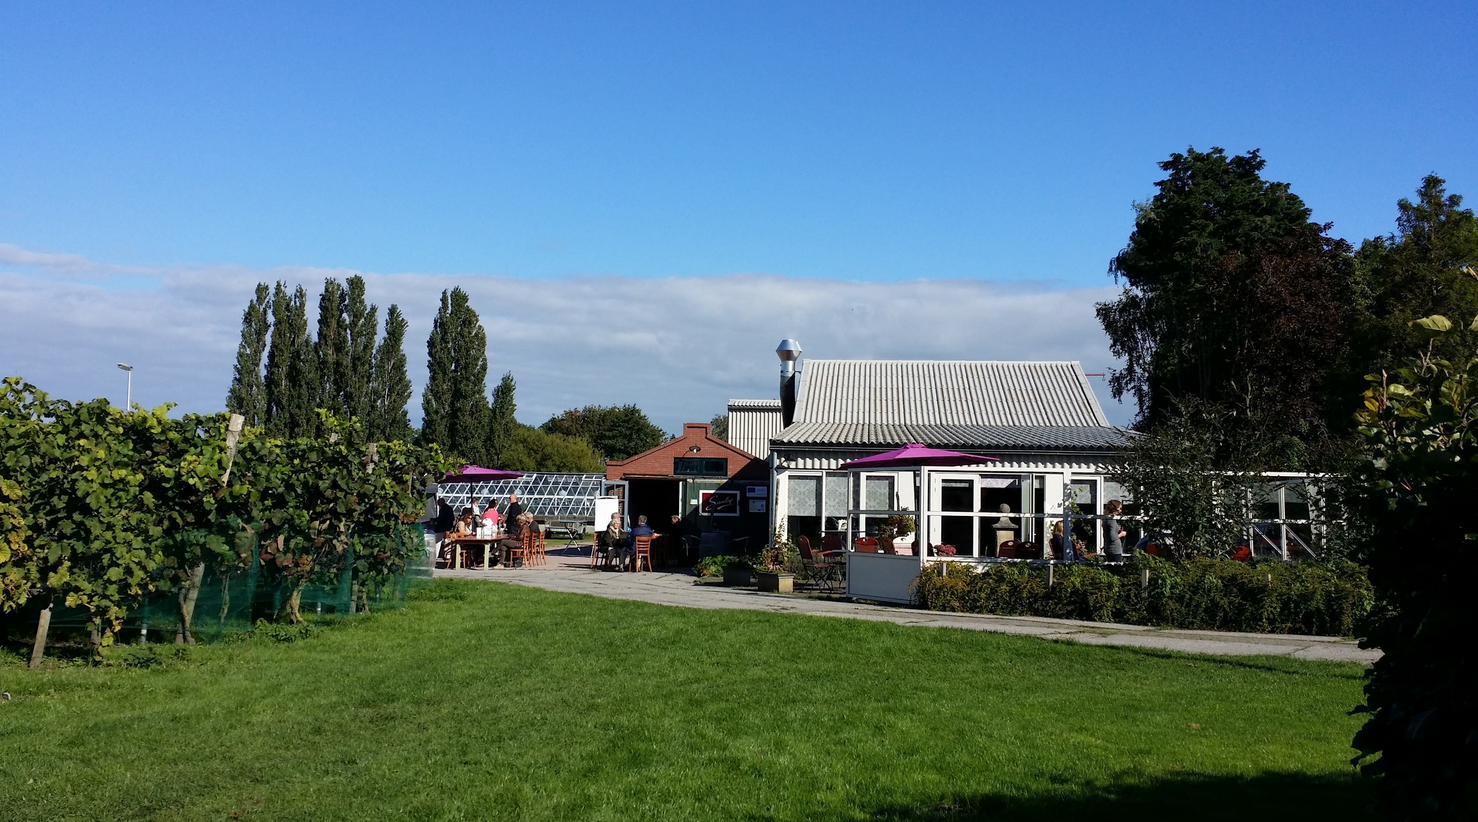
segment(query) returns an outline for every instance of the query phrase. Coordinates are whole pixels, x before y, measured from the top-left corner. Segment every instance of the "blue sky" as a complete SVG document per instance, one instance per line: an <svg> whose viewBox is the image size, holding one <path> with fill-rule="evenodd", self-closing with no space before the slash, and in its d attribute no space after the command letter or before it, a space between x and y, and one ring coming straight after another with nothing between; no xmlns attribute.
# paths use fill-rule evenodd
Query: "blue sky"
<svg viewBox="0 0 1478 822"><path fill-rule="evenodd" d="M969 280L996 294L1058 289L1083 301L1111 283L1105 266L1131 230L1132 202L1151 195L1160 159L1187 146L1263 150L1270 178L1287 181L1339 235L1354 240L1392 230L1395 202L1435 170L1455 192L1478 197L1478 3L1261 4L695 3L359 4L0 4L0 243L44 255L73 255L97 267L83 285L104 291L169 288L173 271L223 271L221 305L242 305L254 278L321 269L391 275L536 280L577 300L583 278L598 277L619 295L622 281L757 274L812 283ZM0 371L46 368L63 393L101 393L71 359L116 359L101 326L76 327L69 344L0 333ZM12 255L0 268L15 284L76 285L82 268L31 265ZM230 351L223 374L207 362L173 389L187 406L224 395ZM1112 365L1095 330L1074 329L1090 369ZM699 407L660 397L647 403L670 429ZM664 293L641 288L633 313L664 311ZM993 355L986 336L969 348L931 353L968 359ZM755 358L755 385L769 391L769 342ZM906 334L871 354L909 356ZM232 338L240 307L219 318ZM555 397L527 397L540 414Z"/></svg>

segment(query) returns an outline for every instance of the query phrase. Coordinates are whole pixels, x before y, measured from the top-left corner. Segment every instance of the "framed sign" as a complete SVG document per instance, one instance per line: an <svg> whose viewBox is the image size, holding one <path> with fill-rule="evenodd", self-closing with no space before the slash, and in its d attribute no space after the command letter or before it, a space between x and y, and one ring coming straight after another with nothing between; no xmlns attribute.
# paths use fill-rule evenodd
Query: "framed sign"
<svg viewBox="0 0 1478 822"><path fill-rule="evenodd" d="M740 512L739 493L735 491L714 490L716 491L700 491L700 513L704 515L721 516L738 516Z"/></svg>
<svg viewBox="0 0 1478 822"><path fill-rule="evenodd" d="M767 497L768 493L768 486L764 485L748 485L746 488L746 497Z"/></svg>
<svg viewBox="0 0 1478 822"><path fill-rule="evenodd" d="M767 499L748 499L748 510L752 513L765 513L767 509Z"/></svg>

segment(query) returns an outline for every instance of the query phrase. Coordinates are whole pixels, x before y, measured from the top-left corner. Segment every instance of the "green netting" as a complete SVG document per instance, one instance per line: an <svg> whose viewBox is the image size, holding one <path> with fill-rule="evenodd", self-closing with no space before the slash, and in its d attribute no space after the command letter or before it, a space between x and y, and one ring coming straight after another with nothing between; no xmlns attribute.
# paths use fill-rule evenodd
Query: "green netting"
<svg viewBox="0 0 1478 822"><path fill-rule="evenodd" d="M190 630L196 641L213 642L250 629L258 620L276 620L294 587L262 564L261 545L251 532L217 533L192 532L175 538L208 541L230 540L244 560L238 566L207 562L195 597ZM412 524L360 544L360 551L388 548L385 542L393 542L397 555L411 555L404 570L389 575L359 569L355 549L348 550L302 588L298 612L307 620L402 608L408 591L430 585L432 565L421 526ZM156 581L156 589L128 612L118 637L119 642L171 642L181 635L184 585L172 585L162 574ZM67 633L88 628L89 614L85 610L58 605L52 610L51 633L54 641L65 641ZM25 608L8 616L7 632L13 638L34 634L42 602L34 598Z"/></svg>

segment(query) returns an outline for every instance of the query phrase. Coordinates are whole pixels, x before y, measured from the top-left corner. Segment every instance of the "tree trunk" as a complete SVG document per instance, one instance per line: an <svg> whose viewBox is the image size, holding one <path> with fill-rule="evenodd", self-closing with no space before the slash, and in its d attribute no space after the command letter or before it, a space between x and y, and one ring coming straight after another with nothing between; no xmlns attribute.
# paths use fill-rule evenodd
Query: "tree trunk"
<svg viewBox="0 0 1478 822"><path fill-rule="evenodd" d="M44 650L49 630L49 625L52 614L52 604L48 603L47 607L41 611L39 619L32 652L28 668L37 668L44 656Z"/></svg>
<svg viewBox="0 0 1478 822"><path fill-rule="evenodd" d="M298 582L280 610L278 616L279 622L284 620L295 625L304 623L300 613L300 606L302 589L306 582Z"/></svg>
<svg viewBox="0 0 1478 822"><path fill-rule="evenodd" d="M206 565L202 562L198 564L192 569L185 588L181 590L178 598L180 606L180 627L177 632L176 643L194 645L195 641L191 630L194 612L203 578Z"/></svg>

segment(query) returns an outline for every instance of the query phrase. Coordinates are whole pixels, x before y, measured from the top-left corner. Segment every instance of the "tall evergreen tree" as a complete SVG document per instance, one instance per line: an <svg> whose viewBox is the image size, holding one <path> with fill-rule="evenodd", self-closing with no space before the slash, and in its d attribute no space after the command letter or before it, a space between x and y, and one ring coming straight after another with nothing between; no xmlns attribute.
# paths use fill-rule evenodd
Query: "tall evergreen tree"
<svg viewBox="0 0 1478 822"><path fill-rule="evenodd" d="M278 281L275 285L270 303L271 327L265 379L265 415L262 423L270 435L281 436L285 434L289 425L291 400L289 384L289 366L292 358L293 342L289 318L291 311L291 299L283 281Z"/></svg>
<svg viewBox="0 0 1478 822"><path fill-rule="evenodd" d="M407 324L397 305L392 304L387 311L384 336L375 352L370 392L370 410L367 417L366 430L372 441L408 440L412 431L406 407L413 393L407 370L407 358L404 351L404 337Z"/></svg>
<svg viewBox="0 0 1478 822"><path fill-rule="evenodd" d="M335 279L327 278L320 296L316 343L314 349L317 365L321 406L341 417L349 415L345 399L348 374L349 342L345 319L347 298L342 285Z"/></svg>
<svg viewBox="0 0 1478 822"><path fill-rule="evenodd" d="M519 427L515 415L516 409L515 396L516 382L510 373L504 373L497 387L493 390L486 444L486 456L491 466L503 467Z"/></svg>
<svg viewBox="0 0 1478 822"><path fill-rule="evenodd" d="M1118 300L1097 305L1097 314L1110 340L1111 352L1125 359L1125 367L1112 375L1109 386L1116 399L1128 393L1137 401L1142 426L1166 420L1177 403L1188 398L1239 409L1277 409L1290 431L1325 422L1331 402L1329 373L1343 365L1348 352L1348 315L1353 275L1348 243L1326 235L1329 226L1310 222L1310 208L1283 183L1266 181L1259 176L1266 163L1256 150L1233 158L1215 148L1173 155L1159 166L1168 173L1151 200L1141 205L1128 244L1110 263L1110 272L1126 285Z"/></svg>
<svg viewBox="0 0 1478 822"><path fill-rule="evenodd" d="M474 462L487 461L485 450L489 409L485 384L487 368L486 334L464 291L455 287L449 292L444 291L428 342L428 380L423 395L423 413L422 442L438 444L447 452Z"/></svg>
<svg viewBox="0 0 1478 822"><path fill-rule="evenodd" d="M262 426L266 418L266 391L262 371L270 326L269 316L271 300L269 286L265 283L258 283L254 298L243 313L241 338L231 386L226 399L227 411L243 415L248 426Z"/></svg>
<svg viewBox="0 0 1478 822"><path fill-rule="evenodd" d="M287 313L288 332L290 343L290 354L287 371L287 419L282 435L292 437L312 436L319 428L317 409L325 407L322 384L319 371L319 357L308 331L306 312L307 294L299 285L292 296Z"/></svg>
<svg viewBox="0 0 1478 822"><path fill-rule="evenodd" d="M374 372L376 337L378 330L378 307L365 301L365 282L361 276L355 275L347 279L345 327L347 338L347 355L345 362L343 391L345 407L349 416L364 421L368 427L375 406L371 385Z"/></svg>

